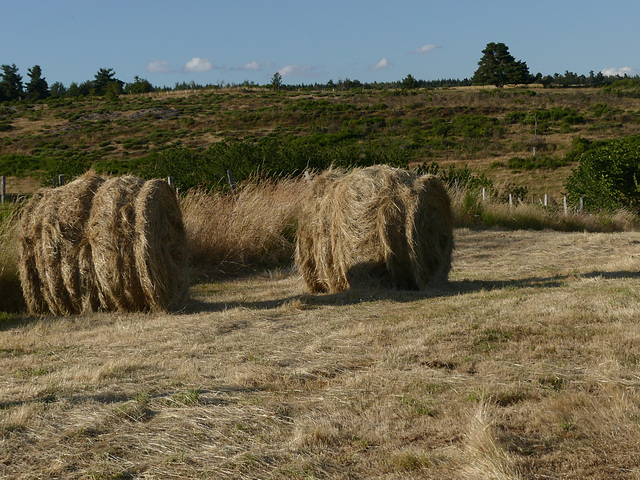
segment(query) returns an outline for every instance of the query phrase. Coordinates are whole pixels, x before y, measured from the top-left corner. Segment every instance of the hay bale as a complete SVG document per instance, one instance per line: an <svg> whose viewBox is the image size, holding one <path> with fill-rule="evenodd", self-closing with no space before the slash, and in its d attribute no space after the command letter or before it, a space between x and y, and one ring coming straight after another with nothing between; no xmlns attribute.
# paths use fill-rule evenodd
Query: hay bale
<svg viewBox="0 0 640 480"><path fill-rule="evenodd" d="M174 189L162 180L152 180L145 183L138 194L135 203L135 237L133 246L139 280L145 296L147 308L153 311L177 308L186 296L188 285L186 236L180 208Z"/></svg>
<svg viewBox="0 0 640 480"><path fill-rule="evenodd" d="M135 230L135 215L134 206L136 198L145 181L132 176L110 178L101 187L96 194L86 230L87 238L91 247L93 273L95 277L96 291L101 308L111 311L137 311L145 309L146 303L137 271L133 245L136 237Z"/></svg>
<svg viewBox="0 0 640 480"><path fill-rule="evenodd" d="M394 288L421 289L430 284L445 283L450 269L453 246L453 220L449 197L440 180L432 175L418 176L411 172L386 166L374 166L349 172L332 169L316 177L313 181L303 205L297 234L296 251L296 263L311 292L339 292L347 289L355 282L368 277L384 277Z"/></svg>
<svg viewBox="0 0 640 480"><path fill-rule="evenodd" d="M154 180L147 182L135 177L127 176L106 181L90 172L63 187L44 190L36 194L23 210L19 226L20 252L19 264L21 281L29 312L35 314L52 313L58 315L67 315L90 311L157 311L176 307L183 300L187 290L186 263L187 259L185 235L180 208L173 189L164 181Z"/></svg>
<svg viewBox="0 0 640 480"><path fill-rule="evenodd" d="M89 173L60 188L44 190L35 195L23 210L19 229L20 247L20 256L19 267L23 291L29 312L35 314L44 313L48 310L57 315L68 315L82 312L85 297L92 284L91 278L87 277L83 268L86 264L90 248L84 234L84 228L88 218L95 193L104 180L93 173Z"/></svg>
<svg viewBox="0 0 640 480"><path fill-rule="evenodd" d="M22 210L17 232L19 242L18 251L19 259L18 266L20 279L26 304L29 312L33 314L41 314L49 310L42 291L43 289L38 270L36 260L36 250L39 245L41 234L41 217L36 215L37 211L36 209L42 200L43 194L39 192L35 194Z"/></svg>

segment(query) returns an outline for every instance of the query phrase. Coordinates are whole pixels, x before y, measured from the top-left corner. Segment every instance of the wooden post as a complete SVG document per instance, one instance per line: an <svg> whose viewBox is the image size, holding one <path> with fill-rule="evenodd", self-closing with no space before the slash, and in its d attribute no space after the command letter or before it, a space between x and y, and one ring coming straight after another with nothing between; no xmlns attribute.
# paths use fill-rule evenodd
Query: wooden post
<svg viewBox="0 0 640 480"><path fill-rule="evenodd" d="M238 201L236 189L235 181L231 170L228 170L227 173L228 179L232 192L235 202L237 202Z"/></svg>
<svg viewBox="0 0 640 480"><path fill-rule="evenodd" d="M61 174L58 176L58 180L59 186L63 186L65 185L65 181L66 179L65 174Z"/></svg>
<svg viewBox="0 0 640 480"><path fill-rule="evenodd" d="M482 201L485 202L486 200L486 187L483 187L482 190Z"/></svg>
<svg viewBox="0 0 640 480"><path fill-rule="evenodd" d="M0 181L0 200L2 205L4 205L5 201L6 193L6 176L1 176Z"/></svg>
<svg viewBox="0 0 640 480"><path fill-rule="evenodd" d="M509 196L509 205L512 206L513 204L513 194L510 193Z"/></svg>
<svg viewBox="0 0 640 480"><path fill-rule="evenodd" d="M567 199L566 195L563 196L563 201L564 215L566 216L568 214Z"/></svg>
<svg viewBox="0 0 640 480"><path fill-rule="evenodd" d="M173 178L174 177L171 176L167 177L167 182L169 185L169 186L173 187Z"/></svg>
<svg viewBox="0 0 640 480"><path fill-rule="evenodd" d="M579 206L580 210L579 209L580 213L582 213L584 209L584 197L580 197L580 208Z"/></svg>
<svg viewBox="0 0 640 480"><path fill-rule="evenodd" d="M548 205L548 194L545 193L544 196L544 206L547 207Z"/></svg>

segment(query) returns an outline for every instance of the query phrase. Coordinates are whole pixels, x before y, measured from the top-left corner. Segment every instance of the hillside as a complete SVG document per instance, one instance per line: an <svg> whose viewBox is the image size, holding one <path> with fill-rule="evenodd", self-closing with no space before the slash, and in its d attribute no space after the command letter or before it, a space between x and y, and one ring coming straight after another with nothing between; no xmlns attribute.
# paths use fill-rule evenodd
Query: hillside
<svg viewBox="0 0 640 480"><path fill-rule="evenodd" d="M634 90L592 89L489 89L460 88L446 89L322 91L277 92L261 89L217 89L121 96L113 100L97 98L51 100L46 103L4 105L0 108L0 174L12 176L46 176L58 170L93 167L108 173L136 172L152 163L155 155L177 146L199 150L219 142L254 144L262 138L276 138L285 143L295 141L331 153L347 147L365 148L400 156L412 164L437 162L442 165L466 165L492 179L497 187L512 182L527 187L531 194L559 194L573 165L565 157L575 146L574 141L577 137L593 140L619 138L640 132L640 97ZM536 156L531 163L534 146Z"/></svg>

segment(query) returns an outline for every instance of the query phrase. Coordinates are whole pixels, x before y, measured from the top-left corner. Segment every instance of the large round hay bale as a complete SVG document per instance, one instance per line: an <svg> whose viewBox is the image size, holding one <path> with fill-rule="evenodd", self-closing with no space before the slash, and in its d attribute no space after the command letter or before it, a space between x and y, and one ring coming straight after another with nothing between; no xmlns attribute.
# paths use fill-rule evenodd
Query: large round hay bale
<svg viewBox="0 0 640 480"><path fill-rule="evenodd" d="M20 247L20 258L19 265L24 294L28 309L32 313L44 313L48 310L57 315L67 315L82 312L85 298L93 283L84 270L90 248L84 234L84 228L88 218L95 193L104 180L93 173L88 173L61 188L44 190L35 195L23 210L19 229Z"/></svg>
<svg viewBox="0 0 640 480"><path fill-rule="evenodd" d="M130 176L105 180L90 172L63 187L39 191L23 210L19 226L20 252L19 262L21 281L29 312L34 314L51 313L58 315L66 315L90 311L155 311L176 308L183 299L187 290L186 264L187 260L185 235L180 208L174 190L163 180L146 181Z"/></svg>
<svg viewBox="0 0 640 480"><path fill-rule="evenodd" d="M38 213L37 208L42 199L43 193L36 193L27 204L23 207L17 232L19 241L19 260L18 265L23 294L29 312L35 314L44 313L49 310L43 294L43 288L38 271L36 259L36 251L39 247L42 228L41 216Z"/></svg>
<svg viewBox="0 0 640 480"><path fill-rule="evenodd" d="M100 305L106 310L136 311L145 309L146 303L137 272L135 255L133 246L136 238L135 229L135 200L144 183L142 179L130 176L112 178L106 181L97 192L87 226L86 233L92 252L93 266Z"/></svg>
<svg viewBox="0 0 640 480"><path fill-rule="evenodd" d="M135 237L133 247L140 284L145 296L147 308L153 311L177 308L185 297L188 285L186 236L180 208L174 189L162 180L152 180L145 183L138 193L135 203Z"/></svg>
<svg viewBox="0 0 640 480"><path fill-rule="evenodd" d="M419 289L446 281L450 269L453 246L453 219L449 197L441 181L433 175L419 176L412 172L387 166L375 166L347 172L332 169L314 178L302 208L297 235L296 252L296 264L311 292L337 292L345 290L361 279L372 277L383 277L391 285L398 288Z"/></svg>

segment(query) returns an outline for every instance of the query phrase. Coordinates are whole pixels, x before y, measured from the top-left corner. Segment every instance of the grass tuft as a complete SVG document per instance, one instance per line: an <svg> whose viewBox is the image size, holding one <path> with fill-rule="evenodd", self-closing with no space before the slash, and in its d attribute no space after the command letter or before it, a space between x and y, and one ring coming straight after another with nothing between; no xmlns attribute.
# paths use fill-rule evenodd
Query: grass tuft
<svg viewBox="0 0 640 480"><path fill-rule="evenodd" d="M301 198L307 183L304 178L287 178L277 180L254 179L239 186L236 195L194 190L188 191L181 201L191 257L197 273L222 274L250 272L260 268L290 264L293 256L297 216Z"/></svg>

